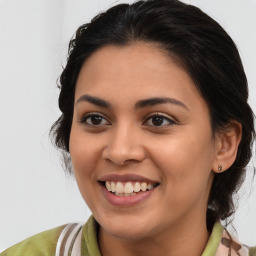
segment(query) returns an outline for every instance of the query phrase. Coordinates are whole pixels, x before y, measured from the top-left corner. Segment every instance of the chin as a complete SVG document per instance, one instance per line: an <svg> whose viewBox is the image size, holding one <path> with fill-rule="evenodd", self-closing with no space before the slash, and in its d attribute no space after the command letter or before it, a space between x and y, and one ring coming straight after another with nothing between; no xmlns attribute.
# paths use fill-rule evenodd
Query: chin
<svg viewBox="0 0 256 256"><path fill-rule="evenodd" d="M122 225L118 227L111 227L108 231L111 235L120 239L128 240L132 240L134 241L143 239L147 237L150 232L144 228L140 228L135 226L127 225L127 227L124 227L124 225Z"/></svg>
<svg viewBox="0 0 256 256"><path fill-rule="evenodd" d="M137 240L143 239L153 233L152 230L154 230L152 221L150 221L146 218L135 216L124 216L120 215L122 216L114 216L108 221L103 221L105 220L99 222L100 225L107 233L120 239Z"/></svg>

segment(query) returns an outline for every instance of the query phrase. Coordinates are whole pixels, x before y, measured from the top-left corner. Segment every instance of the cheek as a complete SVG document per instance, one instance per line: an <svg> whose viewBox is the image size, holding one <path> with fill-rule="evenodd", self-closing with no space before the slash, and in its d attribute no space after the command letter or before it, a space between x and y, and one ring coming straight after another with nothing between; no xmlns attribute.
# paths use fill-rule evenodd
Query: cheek
<svg viewBox="0 0 256 256"><path fill-rule="evenodd" d="M188 165L203 164L204 161L209 162L211 161L214 151L212 144L211 146L211 141L207 140L207 141L196 139L194 135L193 137L187 136L188 137L182 136L181 138L175 137L177 138L172 138L164 140L155 141L155 143L151 143L155 146L151 150L155 152L149 155L155 155L155 160L160 164L166 167L171 165L177 168ZM210 155L210 160L209 158Z"/></svg>
<svg viewBox="0 0 256 256"><path fill-rule="evenodd" d="M89 173L87 172L93 168L93 164L95 164L98 157L99 147L98 147L93 135L88 136L84 136L86 135L83 129L79 129L79 128L75 126L71 128L70 141L70 152L73 168L75 173L80 174L78 173L84 174Z"/></svg>
<svg viewBox="0 0 256 256"><path fill-rule="evenodd" d="M91 138L86 137L83 131L79 133L79 129L73 128L72 127L70 137L70 152L73 170L75 178L81 194L84 200L90 209L94 212L94 202L93 198L96 198L95 189L98 185L95 177L96 173L95 172L98 154L96 149L95 140L93 144Z"/></svg>
<svg viewBox="0 0 256 256"><path fill-rule="evenodd" d="M155 166L162 172L165 182L169 184L165 187L168 189L178 189L181 193L190 189L196 190L204 188L208 185L208 181L211 171L214 158L214 148L210 132L205 134L201 133L189 132L191 133L183 133L181 137L177 135L164 141L159 141L154 143L154 153L151 153L154 157ZM193 137L189 135L193 133Z"/></svg>
<svg viewBox="0 0 256 256"><path fill-rule="evenodd" d="M93 175L95 175L93 171L95 168L95 163L97 163L97 152L95 152L95 146L94 148L95 143L91 143L90 139L85 137L83 131L79 131L79 129L75 127L72 127L70 137L70 152L72 164L73 169L76 180L82 195L85 196L87 190L90 189L91 183L93 179Z"/></svg>

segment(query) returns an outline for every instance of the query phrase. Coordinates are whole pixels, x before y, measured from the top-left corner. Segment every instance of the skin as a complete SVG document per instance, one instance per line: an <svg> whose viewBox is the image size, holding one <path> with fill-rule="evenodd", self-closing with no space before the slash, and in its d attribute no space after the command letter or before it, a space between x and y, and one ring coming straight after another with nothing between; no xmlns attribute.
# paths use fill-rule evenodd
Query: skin
<svg viewBox="0 0 256 256"><path fill-rule="evenodd" d="M70 151L74 172L81 194L100 226L99 233L99 244L102 255L176 255L201 255L208 240L209 236L206 226L206 216L207 202L214 174L213 170L217 171L220 161L224 170L234 161L239 140L239 129L230 130L228 135L214 136L211 129L209 111L206 103L197 90L189 75L157 46L144 43L135 43L124 47L106 46L91 55L82 66L76 85L73 120L70 137ZM105 174L136 174L160 183L151 196L139 204L128 207L114 206L106 200L98 181ZM136 109L134 107L138 101L154 97L166 97L174 99L182 103L163 103ZM84 94L103 99L109 103L109 107L98 106L81 98ZM85 118L88 113L94 113L102 117L99 125L93 125L91 117ZM155 126L151 115L164 115L163 122L160 126Z"/></svg>

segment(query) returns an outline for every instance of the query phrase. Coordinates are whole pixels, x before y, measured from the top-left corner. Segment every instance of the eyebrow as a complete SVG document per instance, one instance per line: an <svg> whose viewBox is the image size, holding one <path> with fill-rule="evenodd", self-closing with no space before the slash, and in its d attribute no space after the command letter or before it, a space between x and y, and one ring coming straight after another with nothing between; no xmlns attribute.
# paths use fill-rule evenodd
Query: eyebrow
<svg viewBox="0 0 256 256"><path fill-rule="evenodd" d="M171 103L172 104L183 107L184 109L189 110L189 108L182 102L178 100L173 98L161 97L153 97L155 98L151 98L143 100L137 101L134 107L135 111L136 110L147 107L148 106L153 106L161 104ZM77 100L76 104L83 101L88 102L101 107L107 108L111 108L111 104L107 101L100 98L88 95L83 95Z"/></svg>
<svg viewBox="0 0 256 256"><path fill-rule="evenodd" d="M84 102L82 101L88 102L101 107L110 108L111 106L112 105L108 102L100 98L88 95L83 95L77 100L76 104L80 103L78 102Z"/></svg>
<svg viewBox="0 0 256 256"><path fill-rule="evenodd" d="M182 107L186 109L187 110L189 110L189 108L182 102L178 100L173 98L161 97L153 97L155 98L144 99L146 100L141 100L136 103L134 108L137 109L143 108L148 106L152 106L160 104L164 104L169 103L177 105Z"/></svg>

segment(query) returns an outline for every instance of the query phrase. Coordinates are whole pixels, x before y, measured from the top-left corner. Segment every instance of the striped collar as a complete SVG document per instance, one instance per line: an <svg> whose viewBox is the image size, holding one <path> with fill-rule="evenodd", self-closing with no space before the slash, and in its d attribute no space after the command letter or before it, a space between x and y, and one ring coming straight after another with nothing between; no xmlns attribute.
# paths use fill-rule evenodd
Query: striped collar
<svg viewBox="0 0 256 256"><path fill-rule="evenodd" d="M249 256L249 252L248 248L237 241L233 238L231 236L227 230L223 228L223 226L218 222L216 222L213 227L213 229L207 244L201 256ZM83 228L82 245L82 255L95 256L100 256L99 245L98 247L97 236L98 225L92 215L86 223Z"/></svg>

